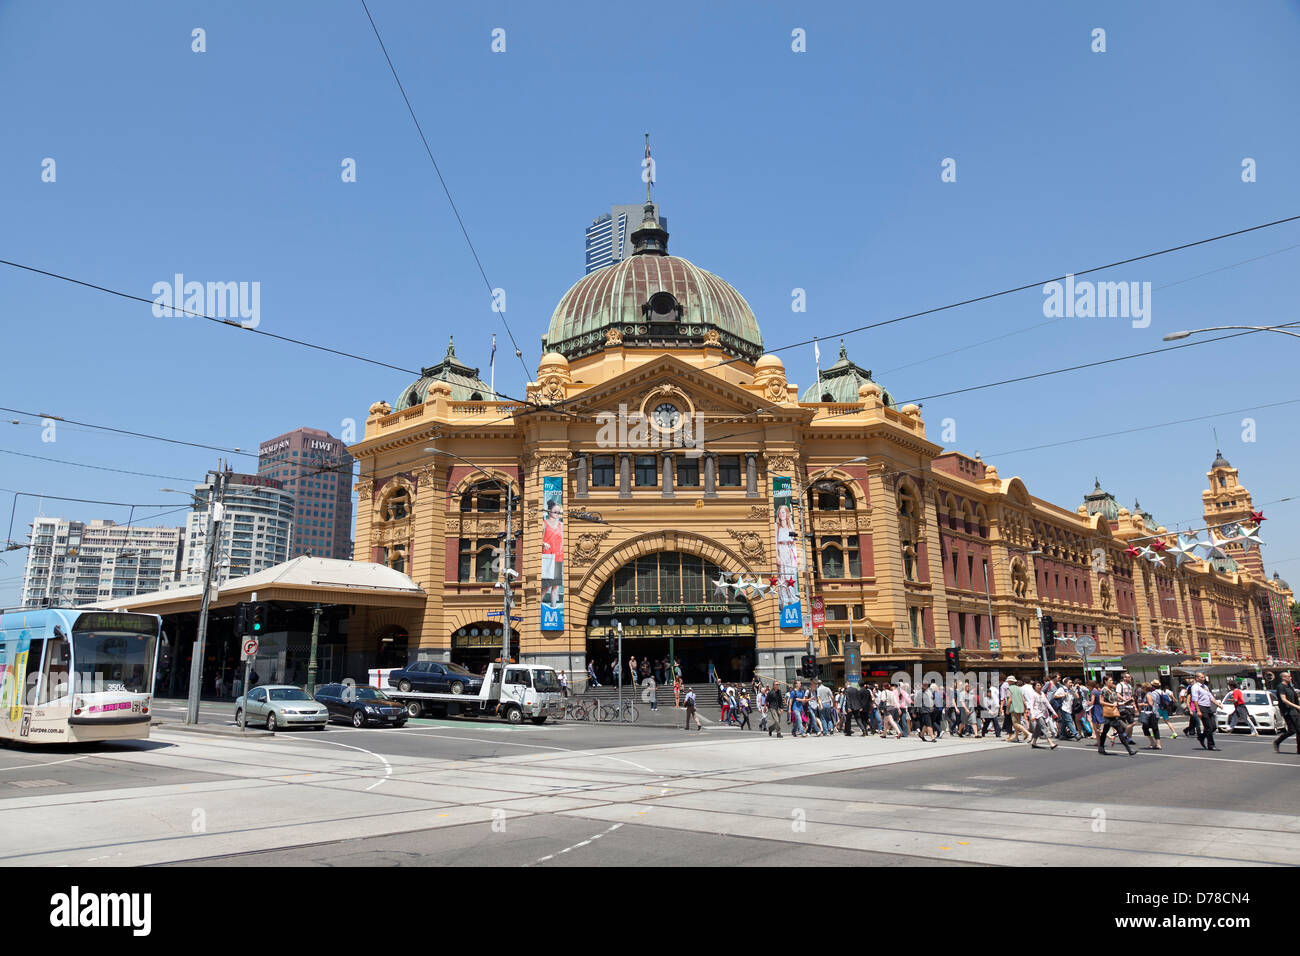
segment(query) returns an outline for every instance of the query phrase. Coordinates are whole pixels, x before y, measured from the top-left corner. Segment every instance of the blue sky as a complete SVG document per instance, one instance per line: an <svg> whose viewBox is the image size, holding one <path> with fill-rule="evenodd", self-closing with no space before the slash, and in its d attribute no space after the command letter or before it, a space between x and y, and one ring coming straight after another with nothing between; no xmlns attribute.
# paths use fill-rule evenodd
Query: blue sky
<svg viewBox="0 0 1300 956"><path fill-rule="evenodd" d="M1300 213L1295 92L1300 86L1300 4L1177 2L747 4L432 4L371 0L372 10L492 282L508 291L508 317L532 371L553 305L582 271L584 227L612 203L638 202L642 132L650 130L658 167L657 198L672 227L671 250L730 280L755 307L768 347L824 335L823 361L833 361L839 330ZM261 282L261 328L413 367L438 361L452 332L461 358L486 370L491 330L504 331L358 2L166 2L0 2L0 257L144 296L178 271L195 280ZM1032 493L1073 508L1097 477L1129 507L1135 495L1163 523L1196 522L1217 426L1222 447L1259 503L1294 493L1297 404L1004 457L998 452L1297 398L1296 341L1269 334L923 403L931 438L952 417L958 447L1023 477ZM0 405L242 449L302 424L338 432L381 397L393 401L410 377L186 318L155 318L150 307L0 266L5 360ZM848 337L849 352L901 400L1149 348L1174 329L1293 321L1300 224L1290 224L1122 268L1097 278L1152 283L1152 324L1137 330L1125 318L1045 320L1039 289ZM196 480L217 453L61 427L49 444L36 426L0 424L0 449ZM145 504L172 500L156 490L177 481L100 472L0 453L0 488ZM1300 577L1300 503L1265 505L1266 564ZM498 388L519 395L525 374L505 346L498 353ZM0 604L15 602L25 551L0 564ZM126 509L46 503L46 514L126 519ZM792 381L813 379L812 347L782 353ZM21 540L37 502L18 498L14 536ZM341 182L342 158L357 159L358 182ZM806 289L808 312L791 312L791 289ZM956 159L957 182L940 182L940 162ZM1243 157L1257 161L1257 182L1241 182ZM506 53L491 53L491 30L506 30ZM193 28L206 30L207 52L191 52ZM793 29L806 30L807 53L791 52ZM44 158L56 160L57 182L41 182ZM1255 418L1257 441L1241 440L1245 415ZM1106 30L1106 53L1091 52L1096 27Z"/></svg>

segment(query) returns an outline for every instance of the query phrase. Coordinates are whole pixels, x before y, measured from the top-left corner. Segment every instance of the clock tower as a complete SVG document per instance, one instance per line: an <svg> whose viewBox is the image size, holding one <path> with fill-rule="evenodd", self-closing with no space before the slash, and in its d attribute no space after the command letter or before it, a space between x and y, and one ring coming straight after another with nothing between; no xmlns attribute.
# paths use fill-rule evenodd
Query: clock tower
<svg viewBox="0 0 1300 956"><path fill-rule="evenodd" d="M1226 536L1218 530L1221 526L1251 521L1253 506L1250 492L1238 482L1238 471L1218 452L1210 470L1207 474L1210 484L1209 490L1202 492L1204 520L1210 531L1220 538ZM1225 545L1224 552L1244 571L1262 582L1265 578L1261 551L1257 546L1246 552L1240 543Z"/></svg>

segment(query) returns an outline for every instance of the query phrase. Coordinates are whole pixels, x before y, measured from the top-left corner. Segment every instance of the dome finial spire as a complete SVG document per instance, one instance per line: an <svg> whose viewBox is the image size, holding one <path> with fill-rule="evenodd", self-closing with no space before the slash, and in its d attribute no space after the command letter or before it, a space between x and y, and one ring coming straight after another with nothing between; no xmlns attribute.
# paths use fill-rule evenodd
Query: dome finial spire
<svg viewBox="0 0 1300 956"><path fill-rule="evenodd" d="M668 232L660 222L651 195L651 187L655 180L655 165L651 155L648 132L645 132L645 152L642 164L642 178L646 185L646 196L642 223L631 235L633 246L633 254L667 255Z"/></svg>
<svg viewBox="0 0 1300 956"><path fill-rule="evenodd" d="M445 358L450 358L455 356L454 347L454 336L449 336L449 342L448 347Z"/></svg>

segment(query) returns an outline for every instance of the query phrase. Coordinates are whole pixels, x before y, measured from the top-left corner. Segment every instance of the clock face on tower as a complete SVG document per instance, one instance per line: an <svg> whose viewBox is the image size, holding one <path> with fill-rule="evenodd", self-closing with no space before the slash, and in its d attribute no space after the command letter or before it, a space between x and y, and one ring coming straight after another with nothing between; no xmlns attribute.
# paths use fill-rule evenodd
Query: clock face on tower
<svg viewBox="0 0 1300 956"><path fill-rule="evenodd" d="M681 413L675 405L669 402L665 402L658 405L654 410L652 416L653 423L662 430L671 430L677 428L681 421Z"/></svg>

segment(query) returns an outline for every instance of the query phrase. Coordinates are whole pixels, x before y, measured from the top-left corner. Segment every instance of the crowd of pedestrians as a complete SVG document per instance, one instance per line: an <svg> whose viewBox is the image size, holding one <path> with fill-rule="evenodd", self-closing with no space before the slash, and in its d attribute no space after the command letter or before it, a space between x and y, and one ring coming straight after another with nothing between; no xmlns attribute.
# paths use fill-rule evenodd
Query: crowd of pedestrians
<svg viewBox="0 0 1300 956"><path fill-rule="evenodd" d="M720 721L743 729L751 727L751 713L758 712L758 730L770 735L801 737L861 734L896 740L914 735L924 742L935 742L943 736L981 738L990 735L1014 743L1028 743L1032 749L1056 749L1064 740L1092 745L1104 756L1108 745L1118 742L1130 756L1136 755L1135 728L1140 728L1148 749L1162 750L1164 737L1178 739L1172 722L1180 713L1188 716L1183 735L1196 738L1203 750L1218 750L1215 740L1218 704L1203 673L1173 693L1157 680L1136 683L1128 673L1092 681L1057 676L1022 681L1010 674L999 683L974 687L969 680L942 685L933 680L916 690L905 681L865 685L851 684L835 689L818 679L796 681L784 689L780 682L718 683L716 695ZM1295 736L1300 754L1300 698L1288 672L1281 673L1275 690L1285 723L1273 742L1276 751L1287 737ZM1229 727L1243 720L1258 734L1235 681L1230 681L1228 698L1235 704ZM694 692L688 693L687 730L692 722L700 729Z"/></svg>

